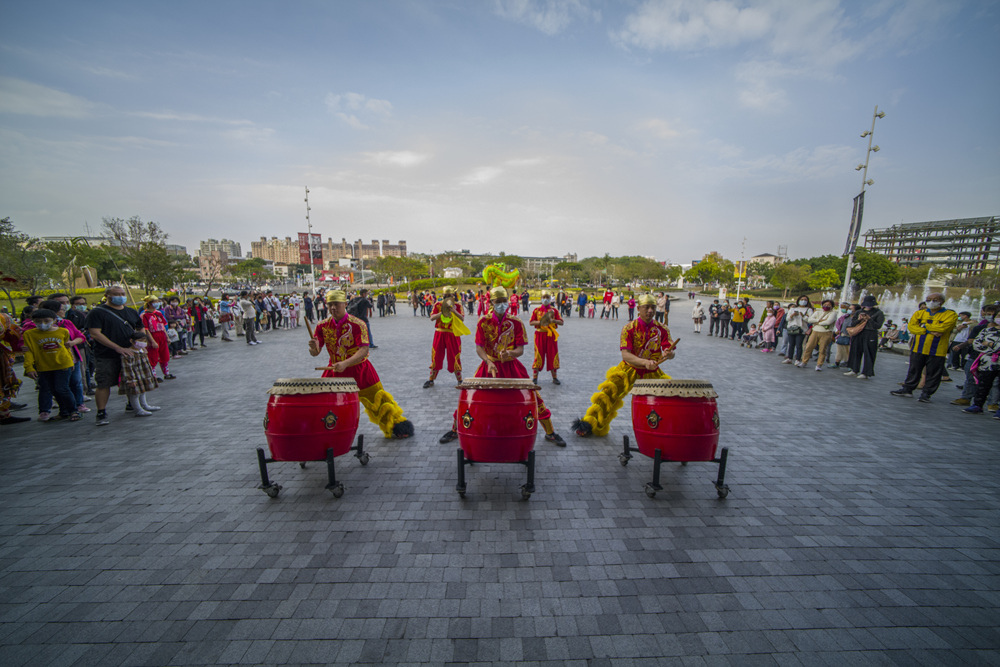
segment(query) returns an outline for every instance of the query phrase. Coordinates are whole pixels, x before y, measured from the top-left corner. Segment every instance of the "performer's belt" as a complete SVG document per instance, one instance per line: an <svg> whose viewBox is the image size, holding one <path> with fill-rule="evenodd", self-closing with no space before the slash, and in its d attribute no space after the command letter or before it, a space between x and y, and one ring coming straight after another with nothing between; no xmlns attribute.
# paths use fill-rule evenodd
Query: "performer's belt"
<svg viewBox="0 0 1000 667"><path fill-rule="evenodd" d="M438 328L436 326L435 331L440 332L448 333L452 333L454 332L450 329L446 329Z"/></svg>

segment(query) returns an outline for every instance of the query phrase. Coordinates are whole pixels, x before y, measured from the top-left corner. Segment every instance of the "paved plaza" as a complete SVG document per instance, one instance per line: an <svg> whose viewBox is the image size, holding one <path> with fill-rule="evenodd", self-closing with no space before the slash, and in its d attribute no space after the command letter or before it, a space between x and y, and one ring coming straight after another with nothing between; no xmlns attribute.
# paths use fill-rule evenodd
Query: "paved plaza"
<svg viewBox="0 0 1000 667"><path fill-rule="evenodd" d="M262 423L268 388L277 377L316 377L305 329L267 333L258 347L218 342L173 363L178 378L149 395L164 410L148 418L133 418L114 396L110 426L97 428L90 412L81 423L3 426L0 531L0 665L372 664L727 665L1000 665L1000 422L947 405L959 392L945 383L929 405L888 395L906 373L904 355L881 355L872 381L782 365L772 356L692 332L686 300L675 302L672 331L681 338L677 358L664 366L673 377L709 379L719 393L722 445L730 447L727 499L716 497L714 463L664 464L661 493L645 496L653 461L639 454L624 468L617 459L623 435L632 435L628 400L607 438L579 439L570 431L608 367L619 361L618 334L623 323L573 318L561 331L561 387L542 377L543 395L568 448L537 440L536 492L523 501L524 467L483 463L467 469L467 498L456 494L456 443L440 445L459 396L447 375L424 391L433 327L404 308L395 318L373 318L373 364L418 431L410 441L386 440L363 415L360 430L372 459L366 467L349 455L336 459L346 493L337 500L327 490L324 464L272 463L271 476L285 488L273 500L261 491L254 449L265 445ZM464 338L466 375L475 370L474 343ZM29 380L20 394L34 417L34 393Z"/></svg>

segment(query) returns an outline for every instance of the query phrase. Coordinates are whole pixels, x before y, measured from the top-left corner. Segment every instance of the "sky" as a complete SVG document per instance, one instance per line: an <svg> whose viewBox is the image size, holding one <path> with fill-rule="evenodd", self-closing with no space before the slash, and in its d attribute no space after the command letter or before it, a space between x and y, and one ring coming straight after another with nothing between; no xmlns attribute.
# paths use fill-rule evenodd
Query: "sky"
<svg viewBox="0 0 1000 667"><path fill-rule="evenodd" d="M732 259L786 249L790 258L842 252L867 150L875 106L886 115L875 123L874 143L882 150L870 154L864 230L902 223L1000 214L1000 1L674 0L480 0L69 2L33 1L0 3L0 214L31 235L79 235L100 230L103 217L152 219L192 254L204 238L234 238L248 251L250 240L306 232L304 188L309 187L313 232L335 240L406 239L411 252L437 253L449 250L527 255L642 255L682 264L715 250Z"/></svg>

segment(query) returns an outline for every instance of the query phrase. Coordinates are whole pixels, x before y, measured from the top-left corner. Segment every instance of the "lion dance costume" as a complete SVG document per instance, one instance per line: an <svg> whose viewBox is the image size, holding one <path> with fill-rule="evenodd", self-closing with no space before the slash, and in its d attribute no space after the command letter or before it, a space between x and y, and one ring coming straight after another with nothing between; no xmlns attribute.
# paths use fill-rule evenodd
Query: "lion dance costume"
<svg viewBox="0 0 1000 667"><path fill-rule="evenodd" d="M446 359L449 373L454 373L457 381L462 383L461 344L460 336L472 333L463 322L463 309L461 303L455 301L455 289L447 285L444 289L444 299L434 304L430 317L434 324L435 330L432 343L430 373L429 379L424 385L424 389L432 386Z"/></svg>
<svg viewBox="0 0 1000 667"><path fill-rule="evenodd" d="M611 423L622 406L624 399L637 379L670 379L658 368L654 370L639 369L624 361L606 371L606 378L599 386L597 392L592 395L591 404L583 417L574 421L573 427L577 435L586 437L591 435L606 436L609 432ZM665 353L670 351L673 345L668 328L652 320L648 324L639 317L622 328L619 348L645 360L662 361ZM638 305L656 305L653 295L644 295L638 299Z"/></svg>
<svg viewBox="0 0 1000 667"><path fill-rule="evenodd" d="M366 359L338 373L330 369L324 371L321 377L349 377L355 380L359 388L359 399L369 418L383 433L387 438L406 438L414 433L413 424L404 418L402 409L388 392L384 390L379 377L370 361ZM325 347L330 356L329 365L351 358L359 349L370 345L367 329L364 321L347 313L337 321L333 315L317 324L313 336L321 350ZM346 294L341 290L332 290L327 293L327 303L346 302Z"/></svg>

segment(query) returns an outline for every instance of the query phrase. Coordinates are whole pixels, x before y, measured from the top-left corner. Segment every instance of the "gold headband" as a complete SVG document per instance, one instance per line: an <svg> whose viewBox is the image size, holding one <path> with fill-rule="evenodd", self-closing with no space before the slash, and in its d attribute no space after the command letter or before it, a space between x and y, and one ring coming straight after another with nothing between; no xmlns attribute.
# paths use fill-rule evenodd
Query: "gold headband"
<svg viewBox="0 0 1000 667"><path fill-rule="evenodd" d="M331 290L326 293L325 299L327 303L347 303L346 293L342 290Z"/></svg>

